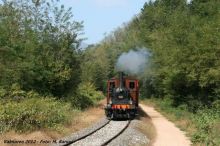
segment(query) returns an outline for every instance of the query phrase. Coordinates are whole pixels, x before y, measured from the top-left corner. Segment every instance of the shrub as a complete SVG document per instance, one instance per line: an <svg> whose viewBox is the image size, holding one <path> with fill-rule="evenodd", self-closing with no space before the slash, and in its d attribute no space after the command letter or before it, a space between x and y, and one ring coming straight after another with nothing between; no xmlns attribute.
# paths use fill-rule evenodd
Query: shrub
<svg viewBox="0 0 220 146"><path fill-rule="evenodd" d="M3 87L0 87L0 98L4 98L6 96L7 92Z"/></svg>
<svg viewBox="0 0 220 146"><path fill-rule="evenodd" d="M196 125L197 130L193 135L193 142L202 142L206 144L207 145L219 145L220 143L219 138L220 140L220 136L219 134L220 130L216 127L220 127L220 109L214 108L214 107L212 108L208 108L199 110L194 116L193 121Z"/></svg>
<svg viewBox="0 0 220 146"><path fill-rule="evenodd" d="M19 132L36 130L42 128L56 128L57 126L58 125L68 123L70 119L72 111L70 104L64 103L51 98L28 98L30 99L25 99L20 102L12 101L10 101L4 104L1 103L4 101L0 101L2 106L0 108L0 133L10 130L14 130Z"/></svg>
<svg viewBox="0 0 220 146"><path fill-rule="evenodd" d="M101 99L105 98L104 97L102 93L103 92L98 91L97 92L95 87L92 83L86 82L88 83L84 83L80 84L78 90L81 96L82 95L88 97L93 101L95 102L100 100Z"/></svg>
<svg viewBox="0 0 220 146"><path fill-rule="evenodd" d="M71 98L71 101L74 107L75 107L83 109L89 106L94 105L100 100L104 98L104 96L101 91L96 91L96 89L94 85L92 83L86 82L87 83L82 83L78 86L77 95Z"/></svg>
<svg viewBox="0 0 220 146"><path fill-rule="evenodd" d="M12 86L10 87L0 87L0 98L2 98L7 99L5 98L12 99L21 99L25 97L29 97L27 96L27 92L21 89L19 85L20 84L12 84ZM39 94L37 94L36 92L34 93L38 95L38 96L39 98Z"/></svg>

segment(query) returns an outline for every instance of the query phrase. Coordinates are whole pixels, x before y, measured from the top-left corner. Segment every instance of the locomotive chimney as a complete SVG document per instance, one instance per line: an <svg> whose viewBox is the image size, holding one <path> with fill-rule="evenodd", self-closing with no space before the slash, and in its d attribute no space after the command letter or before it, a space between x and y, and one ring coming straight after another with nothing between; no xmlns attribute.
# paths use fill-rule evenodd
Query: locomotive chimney
<svg viewBox="0 0 220 146"><path fill-rule="evenodd" d="M119 77L120 85L119 86L121 90L124 86L123 83L124 83L123 80L124 73L123 72L119 72Z"/></svg>

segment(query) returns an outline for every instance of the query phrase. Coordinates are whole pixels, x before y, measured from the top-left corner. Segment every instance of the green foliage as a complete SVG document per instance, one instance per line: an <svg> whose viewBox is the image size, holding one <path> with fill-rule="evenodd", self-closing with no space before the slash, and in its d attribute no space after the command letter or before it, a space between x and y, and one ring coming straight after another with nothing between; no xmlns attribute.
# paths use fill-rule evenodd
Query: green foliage
<svg viewBox="0 0 220 146"><path fill-rule="evenodd" d="M0 99L5 97L7 93L7 92L4 88L0 87Z"/></svg>
<svg viewBox="0 0 220 146"><path fill-rule="evenodd" d="M80 35L82 27L82 23L72 20L73 16L71 8L65 9L63 5L59 6L58 1L36 1L26 0L22 1L16 0L12 1L4 0L0 8L0 53L0 86L10 87L13 83L19 84L20 87L25 90L35 90L42 93L51 93L56 96L61 96L74 84L80 81L75 79L79 74L79 63L77 47L81 40L77 37Z"/></svg>
<svg viewBox="0 0 220 146"><path fill-rule="evenodd" d="M20 132L37 130L43 128L51 128L53 129L62 124L67 124L71 118L70 117L73 112L71 107L70 104L60 102L48 97L43 98L37 97L39 98L33 98L25 99L19 102L13 101L8 101L6 102L1 100L0 115L0 133L5 132L10 130L14 130ZM31 94L33 93L28 93Z"/></svg>
<svg viewBox="0 0 220 146"><path fill-rule="evenodd" d="M169 95L173 100L175 106L181 105L186 103L189 107L196 106L190 110L195 112L198 107L205 105L209 105L218 98L219 83L218 74L219 62L216 55L219 51L219 32L214 29L218 28L219 20L215 19L220 17L219 9L220 3L217 1L193 1L192 4L187 4L183 1L179 3L171 3L175 4L175 8L170 9L171 5L168 5L167 1L163 0L161 1L157 1L152 4L146 4L140 16L140 24L145 31L141 31L140 39L147 43L154 54L152 62L154 63L153 73L151 73L151 77L148 76L144 78L150 78L154 79L151 83L157 92L158 96L162 97L165 95ZM205 12L206 16L195 13L195 9L200 9L202 7L203 11L199 11L199 13ZM149 85L143 84L147 87Z"/></svg>
<svg viewBox="0 0 220 146"><path fill-rule="evenodd" d="M82 82L90 82L94 84L97 88L98 90L105 91L106 80L108 79L108 76L111 71L108 54L107 53L104 49L100 48L95 48L97 49L92 48L88 48L85 52L83 58L83 60L81 64L81 68L82 72L80 76Z"/></svg>
<svg viewBox="0 0 220 146"><path fill-rule="evenodd" d="M98 91L97 92L95 87L92 83L88 82L84 82L86 83L81 83L78 87L76 96L70 98L72 103L74 107L78 107L79 108L84 109L89 106L94 105L99 101L104 98L104 96L102 92Z"/></svg>
<svg viewBox="0 0 220 146"><path fill-rule="evenodd" d="M96 102L94 101L98 101L104 98L103 94L101 93L103 92L97 91L96 90L96 89L94 85L88 82L84 83L81 83L79 86L78 90L80 95L88 97L93 101Z"/></svg>
<svg viewBox="0 0 220 146"><path fill-rule="evenodd" d="M220 124L220 110L215 108L210 108L212 109L203 109L198 111L198 112L193 119L196 124L196 127L198 131L195 132L192 139L194 143L197 142L201 142L207 145L219 145L220 143L219 138L220 140L219 132L220 132L219 128Z"/></svg>
<svg viewBox="0 0 220 146"><path fill-rule="evenodd" d="M172 105L177 107L180 105L184 104L188 106L190 111L195 112L202 106L211 106L214 101L219 99L220 87L220 73L219 53L220 31L219 33L220 15L220 2L216 0L210 1L193 0L189 5L185 0L157 0L154 2L146 2L140 14L129 22L108 35L99 45L93 47L86 56L86 58L92 58L92 62L97 65L92 66L88 59L83 66L92 70L93 74L86 74L81 78L90 78L90 81L93 81L97 87L103 86L102 83L108 77L112 77L115 73L114 68L116 60L121 53L135 48L144 46L152 53L152 57L149 60L149 65L144 74L139 76L142 86L142 94L144 94L148 97L153 96L160 97L169 96L172 100L173 104ZM105 78L99 78L97 83L95 75L100 73ZM101 62L96 64L101 57L93 57L98 54L102 54ZM83 68L85 71L83 74L88 72Z"/></svg>
<svg viewBox="0 0 220 146"><path fill-rule="evenodd" d="M13 84L10 88L0 88L1 94L3 96L0 96L2 99L7 101L8 100L21 100L27 98L40 98L43 96L38 93L32 90L27 92L21 89L22 88L18 85L20 84L15 84L17 83ZM53 97L51 96L51 98L55 98Z"/></svg>

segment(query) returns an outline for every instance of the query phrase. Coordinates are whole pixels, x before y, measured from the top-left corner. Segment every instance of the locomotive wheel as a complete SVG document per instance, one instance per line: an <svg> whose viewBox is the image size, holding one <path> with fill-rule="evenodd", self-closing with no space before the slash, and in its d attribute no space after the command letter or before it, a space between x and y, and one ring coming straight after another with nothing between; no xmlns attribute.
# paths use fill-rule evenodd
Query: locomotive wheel
<svg viewBox="0 0 220 146"><path fill-rule="evenodd" d="M131 120L135 118L135 114L131 113L129 115L129 119Z"/></svg>

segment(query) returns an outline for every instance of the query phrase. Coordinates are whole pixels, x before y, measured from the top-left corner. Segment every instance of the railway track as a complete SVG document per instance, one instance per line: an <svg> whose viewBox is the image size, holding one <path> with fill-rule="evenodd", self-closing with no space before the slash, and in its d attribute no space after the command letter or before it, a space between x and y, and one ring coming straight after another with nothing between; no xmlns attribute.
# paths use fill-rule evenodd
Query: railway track
<svg viewBox="0 0 220 146"><path fill-rule="evenodd" d="M87 137L91 135L97 131L104 127L108 124L109 124L111 120L108 120L108 121L99 127L82 136L78 138L63 145L61 146L68 146L74 143L76 143L76 142L86 138Z"/></svg>
<svg viewBox="0 0 220 146"><path fill-rule="evenodd" d="M106 146L112 141L120 135L127 129L131 122L131 120L128 121L128 122L122 130L121 130L114 136L107 141L101 144L101 146Z"/></svg>
<svg viewBox="0 0 220 146"><path fill-rule="evenodd" d="M78 146L83 145L88 146L86 145L92 146L90 145L104 146L108 145L111 142L124 132L129 126L131 122L131 120L125 121L113 121L109 120L104 124L85 135L74 140L69 142L69 143L64 144L63 146Z"/></svg>

